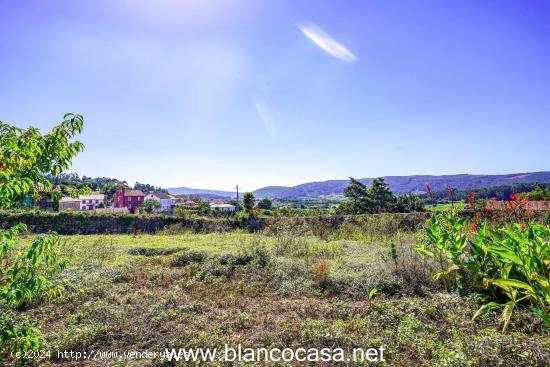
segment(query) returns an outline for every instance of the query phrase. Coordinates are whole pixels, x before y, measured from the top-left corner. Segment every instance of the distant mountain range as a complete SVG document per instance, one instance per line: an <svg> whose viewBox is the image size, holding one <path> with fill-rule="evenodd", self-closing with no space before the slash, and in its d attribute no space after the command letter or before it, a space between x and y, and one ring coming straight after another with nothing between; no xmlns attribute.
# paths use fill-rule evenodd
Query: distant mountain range
<svg viewBox="0 0 550 367"><path fill-rule="evenodd" d="M514 183L532 183L537 182L550 183L550 171L528 173L519 173L499 175L474 175L468 174L446 175L384 176L385 181L389 184L391 191L395 194L424 193L426 181L430 183L434 191L445 190L449 185L456 189L462 190L467 189L476 189L501 185L510 185ZM301 197L325 197L342 195L344 188L348 185L349 180L330 180L326 181L306 183L291 187L281 186L270 186L258 189L253 192L257 198L272 198L270 199ZM173 194L198 195L204 198L228 198L235 197L235 192L195 189L181 187L177 188L169 188L168 191ZM368 186L372 183L373 178L361 178L361 182Z"/></svg>
<svg viewBox="0 0 550 367"><path fill-rule="evenodd" d="M230 198L236 196L236 192L222 191L216 190L200 189L196 189L185 187L179 187L177 188L171 188L167 189L170 194L177 195L197 195L203 198L211 199L222 198Z"/></svg>

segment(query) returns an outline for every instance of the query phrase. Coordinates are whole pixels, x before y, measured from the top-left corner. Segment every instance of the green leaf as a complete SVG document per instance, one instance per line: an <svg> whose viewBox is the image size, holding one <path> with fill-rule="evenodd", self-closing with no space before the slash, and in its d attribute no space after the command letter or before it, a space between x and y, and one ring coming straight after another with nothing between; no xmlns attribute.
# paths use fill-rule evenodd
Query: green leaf
<svg viewBox="0 0 550 367"><path fill-rule="evenodd" d="M515 301L511 300L505 306L503 311L502 316L504 323L502 331L506 331L511 320L512 315L516 305Z"/></svg>
<svg viewBox="0 0 550 367"><path fill-rule="evenodd" d="M493 310L495 310L504 307L504 306L505 305L494 302L489 302L481 307L474 315L471 320L476 320L477 318L486 314Z"/></svg>
<svg viewBox="0 0 550 367"><path fill-rule="evenodd" d="M535 313L549 326L550 326L550 314L539 309L533 306L531 306L530 309Z"/></svg>
<svg viewBox="0 0 550 367"><path fill-rule="evenodd" d="M372 299L377 292L378 291L377 288L373 288L369 293L369 294L368 298L371 299Z"/></svg>

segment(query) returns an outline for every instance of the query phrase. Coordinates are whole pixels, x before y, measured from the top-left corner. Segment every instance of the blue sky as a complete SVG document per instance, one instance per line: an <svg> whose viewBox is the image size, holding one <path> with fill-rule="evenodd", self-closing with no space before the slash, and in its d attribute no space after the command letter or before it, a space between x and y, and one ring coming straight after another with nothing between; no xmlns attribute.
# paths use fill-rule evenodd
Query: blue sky
<svg viewBox="0 0 550 367"><path fill-rule="evenodd" d="M16 1L0 0L0 121L48 129L67 112L84 114L85 130L80 139L87 145L70 170L82 175L114 177L170 187L183 186L229 190L237 183L247 191L268 185L292 185L315 180L392 175L472 173L505 173L550 170L550 5L544 1L264 1L258 0L188 1Z"/></svg>

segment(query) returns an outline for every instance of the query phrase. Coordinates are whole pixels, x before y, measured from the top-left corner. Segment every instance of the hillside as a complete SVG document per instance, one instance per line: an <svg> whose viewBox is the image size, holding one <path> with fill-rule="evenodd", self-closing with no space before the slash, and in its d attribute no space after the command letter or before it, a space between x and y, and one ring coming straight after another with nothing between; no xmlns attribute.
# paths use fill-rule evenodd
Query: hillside
<svg viewBox="0 0 550 367"><path fill-rule="evenodd" d="M389 185L393 193L398 194L416 193L425 191L425 183L430 182L434 191L438 191L445 190L449 184L454 188L459 190L484 188L492 186L507 185L514 183L531 183L533 182L550 183L550 170L545 172L525 173L518 173L502 175L472 175L468 174L444 175L384 176L384 178ZM257 190L253 193L258 197L280 198L287 197L314 197L334 195L341 195L349 180L330 180L328 181L307 183L291 187L268 187ZM367 186L372 183L372 178L363 178L359 180Z"/></svg>
<svg viewBox="0 0 550 367"><path fill-rule="evenodd" d="M176 188L169 188L168 191L170 194L177 195L198 195L204 198L228 198L236 196L236 193L234 192L216 190L200 189L196 189L185 187L178 187Z"/></svg>
<svg viewBox="0 0 550 367"><path fill-rule="evenodd" d="M514 183L531 183L535 182L550 183L550 171L529 173L517 173L501 175L474 175L468 174L446 175L424 175L402 176L385 176L384 178L389 185L392 192L396 194L419 193L425 191L425 183L429 181L435 191L441 191L446 189L448 185L459 190L476 189L502 185L510 185ZM279 186L268 186L254 191L255 197L260 198L317 197L336 195L342 195L344 187L348 184L348 180L330 180L317 182L306 183L291 187ZM235 193L222 191L194 189L181 187L168 189L169 193L178 194L212 194L224 197L234 197ZM366 185L371 184L373 178L363 178L359 180Z"/></svg>

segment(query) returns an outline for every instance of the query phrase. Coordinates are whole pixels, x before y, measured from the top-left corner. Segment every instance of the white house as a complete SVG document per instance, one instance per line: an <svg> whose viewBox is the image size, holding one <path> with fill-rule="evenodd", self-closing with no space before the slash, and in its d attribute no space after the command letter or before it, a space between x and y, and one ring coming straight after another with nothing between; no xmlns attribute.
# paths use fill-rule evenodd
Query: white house
<svg viewBox="0 0 550 367"><path fill-rule="evenodd" d="M63 197L59 202L59 209L62 210L77 210L77 211L81 209L81 202L79 198L65 197Z"/></svg>
<svg viewBox="0 0 550 367"><path fill-rule="evenodd" d="M81 195L79 196L80 204L80 210L95 210L101 207L105 207L105 195L103 194L93 194L89 195Z"/></svg>
<svg viewBox="0 0 550 367"><path fill-rule="evenodd" d="M234 212L236 208L234 205L224 203L214 202L215 203L210 203L210 208L218 210L222 212Z"/></svg>
<svg viewBox="0 0 550 367"><path fill-rule="evenodd" d="M173 207L176 203L176 198L173 196L165 193L159 192L152 192L145 195L145 200L151 199L154 200L158 201L161 205L161 207L156 211L161 212L167 212L171 211Z"/></svg>

